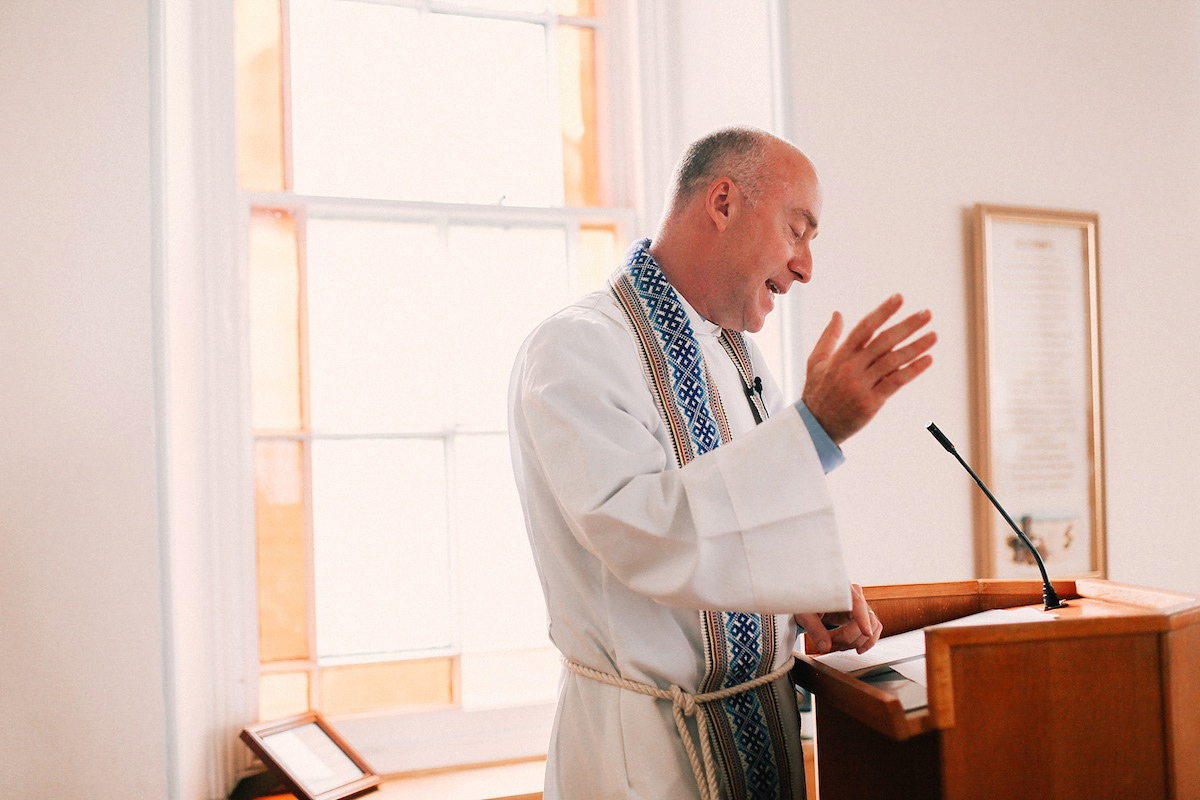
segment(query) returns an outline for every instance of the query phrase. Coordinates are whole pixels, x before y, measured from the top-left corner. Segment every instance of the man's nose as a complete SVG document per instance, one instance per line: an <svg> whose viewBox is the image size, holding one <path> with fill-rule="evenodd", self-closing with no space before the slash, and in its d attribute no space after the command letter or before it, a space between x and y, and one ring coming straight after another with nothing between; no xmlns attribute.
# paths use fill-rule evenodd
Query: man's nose
<svg viewBox="0 0 1200 800"><path fill-rule="evenodd" d="M812 262L811 253L805 243L798 248L793 258L789 264L789 269L795 276L796 280L802 283L807 283L811 280L812 272Z"/></svg>

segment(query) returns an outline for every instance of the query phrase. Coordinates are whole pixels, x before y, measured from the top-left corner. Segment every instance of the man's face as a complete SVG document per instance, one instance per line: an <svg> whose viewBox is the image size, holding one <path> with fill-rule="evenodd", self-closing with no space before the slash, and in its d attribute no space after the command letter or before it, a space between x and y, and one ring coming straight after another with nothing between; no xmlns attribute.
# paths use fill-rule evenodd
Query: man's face
<svg viewBox="0 0 1200 800"><path fill-rule="evenodd" d="M752 332L758 332L774 306L776 295L786 293L794 281L807 282L812 274L811 240L816 236L820 212L820 195L817 177L810 163L798 152L780 147L772 153L769 170L772 177L749 204L738 192L731 202L728 224L721 236L721 268L713 279L712 320L723 327Z"/></svg>

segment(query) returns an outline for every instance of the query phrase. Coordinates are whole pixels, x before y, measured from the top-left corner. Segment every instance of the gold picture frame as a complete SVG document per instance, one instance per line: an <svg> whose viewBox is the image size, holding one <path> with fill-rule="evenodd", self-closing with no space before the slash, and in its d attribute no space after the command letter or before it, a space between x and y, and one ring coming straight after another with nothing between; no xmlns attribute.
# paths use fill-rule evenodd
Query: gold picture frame
<svg viewBox="0 0 1200 800"><path fill-rule="evenodd" d="M376 790L382 778L374 772L363 759L329 724L319 713L311 711L290 718L248 726L240 734L242 739L298 800L343 800Z"/></svg>
<svg viewBox="0 0 1200 800"><path fill-rule="evenodd" d="M1098 217L1095 213L980 204L974 208L974 434L976 471L1038 549L1050 574L1056 577L1106 577L1106 562L1100 340ZM977 494L975 509L977 575L986 578L1038 578L1033 558L982 493Z"/></svg>

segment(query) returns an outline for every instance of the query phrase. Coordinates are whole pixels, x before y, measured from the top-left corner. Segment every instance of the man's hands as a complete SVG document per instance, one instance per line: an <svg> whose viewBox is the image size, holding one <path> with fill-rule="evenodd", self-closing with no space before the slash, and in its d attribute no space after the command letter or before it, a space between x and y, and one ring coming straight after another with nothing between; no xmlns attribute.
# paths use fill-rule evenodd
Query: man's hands
<svg viewBox="0 0 1200 800"><path fill-rule="evenodd" d="M899 309L904 300L896 293L860 321L841 344L837 344L842 332L842 316L836 311L816 344L808 360L806 381L801 399L833 441L839 445L869 422L889 397L928 368L933 358L924 354L936 341L936 333L931 331L905 345L904 342L931 319L930 311L918 312L876 335L876 331Z"/></svg>
<svg viewBox="0 0 1200 800"><path fill-rule="evenodd" d="M853 648L860 654L871 648L879 639L883 629L881 623L867 604L860 585L852 584L852 609L848 612L794 614L794 619L812 641L816 651L822 653ZM837 627L832 630L826 629L826 624Z"/></svg>

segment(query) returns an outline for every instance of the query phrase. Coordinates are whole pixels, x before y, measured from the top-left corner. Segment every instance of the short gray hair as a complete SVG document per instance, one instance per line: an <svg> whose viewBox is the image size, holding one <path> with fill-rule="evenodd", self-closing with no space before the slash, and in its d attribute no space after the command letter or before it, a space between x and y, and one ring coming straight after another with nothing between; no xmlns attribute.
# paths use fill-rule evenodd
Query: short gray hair
<svg viewBox="0 0 1200 800"><path fill-rule="evenodd" d="M693 142L685 151L675 170L670 201L673 206L689 199L712 180L723 175L730 177L739 188L748 203L752 203L767 183L768 144L777 137L759 129L743 126L718 129Z"/></svg>

